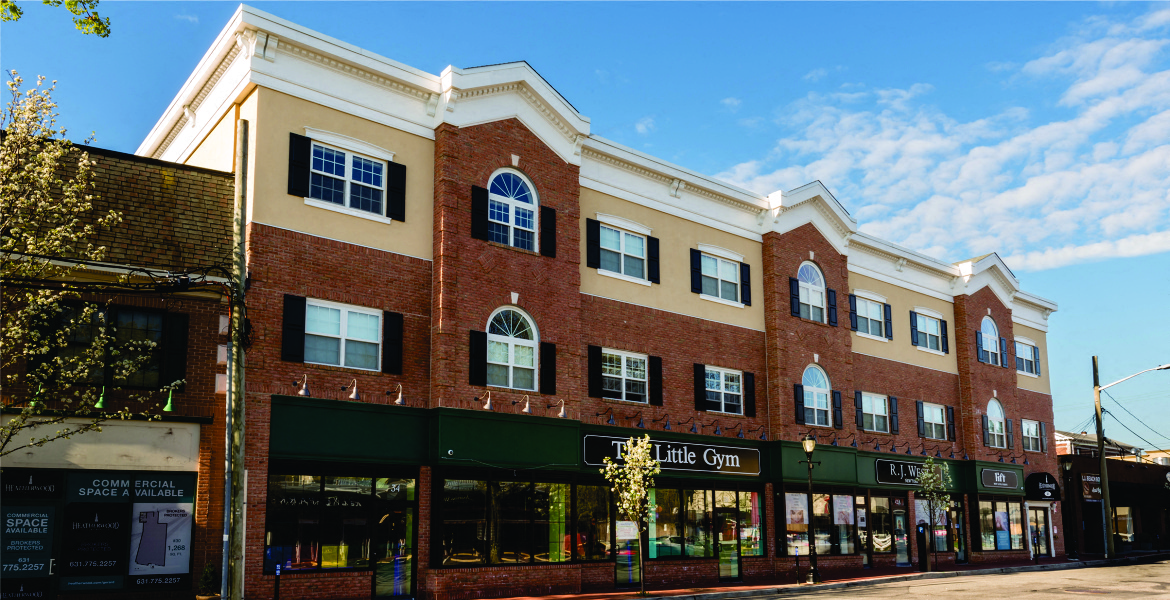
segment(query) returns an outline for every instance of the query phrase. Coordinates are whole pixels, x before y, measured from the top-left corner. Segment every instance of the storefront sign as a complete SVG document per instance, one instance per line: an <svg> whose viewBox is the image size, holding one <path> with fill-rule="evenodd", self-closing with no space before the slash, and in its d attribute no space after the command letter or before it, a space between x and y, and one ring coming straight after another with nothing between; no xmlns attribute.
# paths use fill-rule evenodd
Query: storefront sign
<svg viewBox="0 0 1170 600"><path fill-rule="evenodd" d="M1057 480L1049 474L1041 472L1037 472L1028 476L1025 481L1025 490L1026 494L1025 498L1028 500L1051 501L1059 499L1059 488Z"/></svg>
<svg viewBox="0 0 1170 600"><path fill-rule="evenodd" d="M988 488L1015 489L1019 487L1017 474L1015 471L985 468L981 470L981 479L983 486Z"/></svg>
<svg viewBox="0 0 1170 600"><path fill-rule="evenodd" d="M876 471L876 481L882 484L916 486L919 484L919 478L923 469L923 463L917 462L877 459L875 463Z"/></svg>
<svg viewBox="0 0 1170 600"><path fill-rule="evenodd" d="M1102 501L1102 493L1101 478L1099 474L1086 473L1082 473L1081 477L1082 481L1083 497L1085 501Z"/></svg>
<svg viewBox="0 0 1170 600"><path fill-rule="evenodd" d="M652 439L652 456L660 465L662 470L710 472L743 475L758 475L760 471L760 454L758 450L749 448L719 446ZM621 464L620 455L629 439L608 436L586 435L584 439L584 463L590 465L604 466L604 460L607 456Z"/></svg>
<svg viewBox="0 0 1170 600"><path fill-rule="evenodd" d="M54 508L43 506L5 506L1 512L3 522L3 534L0 543L0 578L19 578L42 577L49 575L49 564L52 557L52 542L56 521Z"/></svg>

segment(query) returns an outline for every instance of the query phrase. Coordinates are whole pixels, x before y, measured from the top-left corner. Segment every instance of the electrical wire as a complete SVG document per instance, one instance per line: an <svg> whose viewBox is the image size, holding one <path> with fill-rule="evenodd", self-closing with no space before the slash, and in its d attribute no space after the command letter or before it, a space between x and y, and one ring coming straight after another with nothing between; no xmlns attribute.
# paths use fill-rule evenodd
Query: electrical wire
<svg viewBox="0 0 1170 600"><path fill-rule="evenodd" d="M1170 438L1155 430L1134 414L1112 396L1107 390L1103 390L1115 404L1123 409L1128 414L1157 436L1170 442Z"/></svg>
<svg viewBox="0 0 1170 600"><path fill-rule="evenodd" d="M1156 449L1157 445L1153 444L1135 432L1127 426L1111 412L1102 410L1104 413L1114 418L1115 421L1125 429L1150 446L1151 449ZM1135 454L1135 456L1141 460L1141 457ZM1152 465L1154 461L1150 461Z"/></svg>

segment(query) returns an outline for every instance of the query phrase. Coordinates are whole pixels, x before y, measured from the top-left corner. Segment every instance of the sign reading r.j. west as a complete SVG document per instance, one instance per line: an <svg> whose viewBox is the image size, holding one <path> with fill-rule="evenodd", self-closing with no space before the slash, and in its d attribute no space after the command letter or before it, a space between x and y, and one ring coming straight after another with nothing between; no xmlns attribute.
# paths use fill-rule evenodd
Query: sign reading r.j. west
<svg viewBox="0 0 1170 600"><path fill-rule="evenodd" d="M879 459L875 461L876 475L876 481L882 484L915 486L919 484L919 478L923 470L923 463L919 462Z"/></svg>
<svg viewBox="0 0 1170 600"><path fill-rule="evenodd" d="M651 452L654 459L659 463L662 470L710 472L741 475L758 475L760 471L760 454L757 449L736 447L718 446L651 439L652 447ZM590 465L603 466L606 456L621 463L620 457L629 438L587 435L584 438L584 463Z"/></svg>

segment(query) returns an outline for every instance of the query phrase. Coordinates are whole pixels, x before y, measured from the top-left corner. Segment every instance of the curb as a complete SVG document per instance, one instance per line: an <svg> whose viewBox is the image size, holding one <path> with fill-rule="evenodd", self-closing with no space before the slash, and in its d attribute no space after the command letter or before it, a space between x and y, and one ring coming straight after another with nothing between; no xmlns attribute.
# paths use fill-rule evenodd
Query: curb
<svg viewBox="0 0 1170 600"><path fill-rule="evenodd" d="M1086 561L1002 567L961 571L953 571L907 574L860 580L846 581L808 585L801 584L749 590L696 594L665 596L656 596L651 593L650 597L659 600L718 600L762 596L804 594L824 591L928 579L937 579L976 575L1005 574L1025 572L1052 571L1141 563L1170 558L1169 552L1135 557L1127 557Z"/></svg>

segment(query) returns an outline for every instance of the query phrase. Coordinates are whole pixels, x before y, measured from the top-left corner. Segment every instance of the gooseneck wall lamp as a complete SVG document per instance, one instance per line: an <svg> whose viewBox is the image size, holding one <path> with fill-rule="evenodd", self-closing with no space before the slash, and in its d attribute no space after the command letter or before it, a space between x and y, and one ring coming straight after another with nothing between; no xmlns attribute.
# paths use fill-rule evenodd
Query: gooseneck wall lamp
<svg viewBox="0 0 1170 600"><path fill-rule="evenodd" d="M595 413L595 416L598 417L609 414L606 424L611 425L615 425L615 420L613 414L613 408L611 407L605 411L597 413Z"/></svg>
<svg viewBox="0 0 1170 600"><path fill-rule="evenodd" d="M310 394L307 384L307 374L304 374L300 379L294 382L294 385L298 387L298 395L304 397L308 397Z"/></svg>
<svg viewBox="0 0 1170 600"><path fill-rule="evenodd" d="M563 398L560 402L560 410L557 415L558 418L567 418L567 412L565 406L565 401ZM554 402L555 403L546 405L546 409L550 409L558 405Z"/></svg>
<svg viewBox="0 0 1170 600"><path fill-rule="evenodd" d="M405 405L403 397L403 391L402 384L398 383L396 391L397 395L396 399L391 403L399 406ZM389 390L385 392L387 396L391 395L394 391Z"/></svg>
<svg viewBox="0 0 1170 600"><path fill-rule="evenodd" d="M665 421L663 426L663 430L667 431L671 431L671 424L669 414L667 414L662 417L658 419L652 419L651 423L656 423L660 421Z"/></svg>

